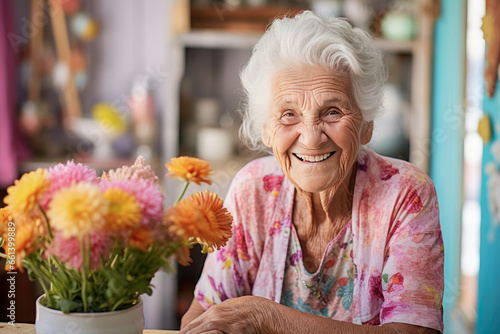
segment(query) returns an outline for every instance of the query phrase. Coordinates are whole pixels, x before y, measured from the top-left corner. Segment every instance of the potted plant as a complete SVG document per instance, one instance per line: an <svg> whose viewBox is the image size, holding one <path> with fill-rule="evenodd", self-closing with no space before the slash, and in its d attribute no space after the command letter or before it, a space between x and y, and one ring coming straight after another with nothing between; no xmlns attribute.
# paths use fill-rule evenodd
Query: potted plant
<svg viewBox="0 0 500 334"><path fill-rule="evenodd" d="M0 210L0 231L4 252L0 254L7 258L6 271L27 271L30 279L39 281L45 293L37 301L36 333L59 332L71 328L82 333L142 333L144 323L141 294L152 294L151 280L158 269L172 271L171 261L174 255L182 266L190 263L189 250L195 242L203 245L203 252L209 252L224 245L231 235L232 216L223 206L222 200L214 193L204 190L181 200L190 182L211 184L209 164L203 160L187 157L173 158L167 165L169 177L178 177L186 181L182 192L173 206L165 208L157 177L141 156L133 165L111 170L98 178L95 171L82 164L71 162L25 174L10 187L4 201L8 205Z"/></svg>

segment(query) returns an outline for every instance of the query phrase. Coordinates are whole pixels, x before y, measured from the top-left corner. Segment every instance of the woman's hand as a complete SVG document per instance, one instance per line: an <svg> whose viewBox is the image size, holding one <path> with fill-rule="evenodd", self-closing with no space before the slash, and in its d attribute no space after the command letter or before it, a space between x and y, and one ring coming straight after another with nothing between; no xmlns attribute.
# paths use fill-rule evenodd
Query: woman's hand
<svg viewBox="0 0 500 334"><path fill-rule="evenodd" d="M179 334L212 333L238 334L245 333L261 333L272 332L271 327L280 326L275 322L280 322L279 317L276 316L278 304L268 299L254 296L245 296L237 298L229 299L221 303L211 307L181 330Z"/></svg>
<svg viewBox="0 0 500 334"><path fill-rule="evenodd" d="M240 298L229 299L219 304L214 305L182 329L179 334L194 334L201 333L210 334L271 333L275 334L294 333L315 333L372 334L385 334L389 333L408 334L434 334L438 331L428 328L401 323L390 323L379 326L363 326L347 322L343 322L324 317L302 312L279 304L265 298L253 296L245 296Z"/></svg>

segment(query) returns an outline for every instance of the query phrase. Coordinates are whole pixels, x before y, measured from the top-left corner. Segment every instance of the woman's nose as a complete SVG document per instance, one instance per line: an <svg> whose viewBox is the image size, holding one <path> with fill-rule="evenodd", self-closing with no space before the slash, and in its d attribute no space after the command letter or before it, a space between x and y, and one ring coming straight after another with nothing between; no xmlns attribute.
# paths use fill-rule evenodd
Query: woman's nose
<svg viewBox="0 0 500 334"><path fill-rule="evenodd" d="M319 125L315 124L315 125L306 126L299 136L299 140L304 147L313 149L318 147L328 139L326 135L323 131L323 128Z"/></svg>

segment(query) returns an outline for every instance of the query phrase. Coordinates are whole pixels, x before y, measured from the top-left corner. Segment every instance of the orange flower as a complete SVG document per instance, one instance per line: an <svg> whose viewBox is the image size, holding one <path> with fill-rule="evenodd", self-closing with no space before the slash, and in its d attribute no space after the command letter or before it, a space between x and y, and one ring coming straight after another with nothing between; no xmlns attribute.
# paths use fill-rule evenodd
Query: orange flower
<svg viewBox="0 0 500 334"><path fill-rule="evenodd" d="M10 237L9 233L5 233L4 236L7 237L5 241L4 248L9 259L11 254L7 251L10 247L15 249L14 257L14 261L7 262L5 268L6 271L14 271L17 269L24 273L24 269L22 265L22 260L41 247L41 242L40 237L44 232L44 224L40 219L36 219L30 223L16 221L15 228L13 240Z"/></svg>
<svg viewBox="0 0 500 334"><path fill-rule="evenodd" d="M131 246L139 249L145 252L148 250L149 246L153 244L153 239L152 230L149 228L145 226L141 226L133 231L130 236L128 243Z"/></svg>
<svg viewBox="0 0 500 334"><path fill-rule="evenodd" d="M7 206L3 208L0 208L0 236L4 236L3 235L7 230L8 224L11 217L10 218L10 213Z"/></svg>
<svg viewBox="0 0 500 334"><path fill-rule="evenodd" d="M208 226L204 220L204 216L199 208L197 208L190 197L179 202L164 215L164 222L171 233L182 241L187 241L195 236L206 233Z"/></svg>
<svg viewBox="0 0 500 334"><path fill-rule="evenodd" d="M192 237L204 246L202 253L210 252L225 245L227 241L232 235L231 226L233 217L223 206L223 201L215 194L206 190L203 192L198 192L192 195L188 198L180 202L173 208L171 213L167 216L167 220L173 223L172 227L177 234L184 239Z"/></svg>
<svg viewBox="0 0 500 334"><path fill-rule="evenodd" d="M178 263L183 266L189 266L192 261L192 260L190 256L190 247L181 247L176 250L176 258Z"/></svg>
<svg viewBox="0 0 500 334"><path fill-rule="evenodd" d="M188 182L193 182L199 185L204 182L210 185L212 183L209 177L210 177L212 171L208 162L197 158L181 156L181 157L171 159L171 162L165 164L169 172L166 176L173 177L177 177L185 180Z"/></svg>

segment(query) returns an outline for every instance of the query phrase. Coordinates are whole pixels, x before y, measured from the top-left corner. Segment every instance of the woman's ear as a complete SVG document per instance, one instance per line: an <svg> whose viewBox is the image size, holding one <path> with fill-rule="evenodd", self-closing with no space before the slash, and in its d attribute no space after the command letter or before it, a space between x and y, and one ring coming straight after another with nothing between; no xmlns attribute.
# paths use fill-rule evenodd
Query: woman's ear
<svg viewBox="0 0 500 334"><path fill-rule="evenodd" d="M267 147L272 148L271 138L268 127L266 123L265 122L262 128L262 138L263 144Z"/></svg>
<svg viewBox="0 0 500 334"><path fill-rule="evenodd" d="M373 121L365 122L364 120L361 130L361 135L360 137L362 146L363 145L365 145L369 143L372 137L373 132L374 122Z"/></svg>

